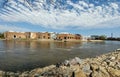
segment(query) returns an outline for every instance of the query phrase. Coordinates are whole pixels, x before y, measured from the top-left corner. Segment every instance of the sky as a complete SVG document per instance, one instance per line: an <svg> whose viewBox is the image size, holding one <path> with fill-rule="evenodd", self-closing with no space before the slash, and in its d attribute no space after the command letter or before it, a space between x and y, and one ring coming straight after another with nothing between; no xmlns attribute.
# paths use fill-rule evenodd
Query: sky
<svg viewBox="0 0 120 77"><path fill-rule="evenodd" d="M120 2L119 0L111 2L104 2L101 0L102 2L86 2L86 0L60 0L63 2L60 2L56 0L30 0L26 0L26 2L23 1L25 0L11 0L8 2L4 2L7 1L0 0L0 32L10 31L25 32L30 32L28 31L35 32L67 32L76 34L80 34L84 36L97 35L105 35L109 37L111 36L111 33L113 33L113 36L116 37L120 37ZM99 0L94 0L97 1Z"/></svg>

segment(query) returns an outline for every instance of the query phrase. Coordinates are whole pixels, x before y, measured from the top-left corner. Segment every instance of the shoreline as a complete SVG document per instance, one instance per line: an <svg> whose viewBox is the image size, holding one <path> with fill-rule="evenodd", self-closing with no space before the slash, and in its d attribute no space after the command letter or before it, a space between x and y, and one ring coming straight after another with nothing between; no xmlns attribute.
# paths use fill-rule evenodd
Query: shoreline
<svg viewBox="0 0 120 77"><path fill-rule="evenodd" d="M0 37L0 40L11 41L34 41L47 42L98 42L111 41L120 41L118 40L69 40L65 41L63 40L64 41L54 40L49 39L51 40L45 39L12 39L6 40L8 39L1 39Z"/></svg>
<svg viewBox="0 0 120 77"><path fill-rule="evenodd" d="M40 40L28 39L14 39L8 40L4 39L0 39L0 40L11 41L32 41L45 42L103 42L107 40L69 40L65 41L53 40Z"/></svg>
<svg viewBox="0 0 120 77"><path fill-rule="evenodd" d="M104 42L106 40L88 40L88 42Z"/></svg>
<svg viewBox="0 0 120 77"><path fill-rule="evenodd" d="M21 72L13 73L15 72L10 72L0 71L0 77L10 76L13 77L17 76L20 77L67 77L65 76L70 77L97 77L95 76L100 77L120 77L120 50L115 50L115 51L95 57L96 58L92 58L80 59L79 57L75 57L75 58L69 60L65 60L65 61L61 63L57 63L56 65L52 65L41 68L36 68L30 71Z"/></svg>
<svg viewBox="0 0 120 77"><path fill-rule="evenodd" d="M5 39L0 39L1 40L7 40Z"/></svg>

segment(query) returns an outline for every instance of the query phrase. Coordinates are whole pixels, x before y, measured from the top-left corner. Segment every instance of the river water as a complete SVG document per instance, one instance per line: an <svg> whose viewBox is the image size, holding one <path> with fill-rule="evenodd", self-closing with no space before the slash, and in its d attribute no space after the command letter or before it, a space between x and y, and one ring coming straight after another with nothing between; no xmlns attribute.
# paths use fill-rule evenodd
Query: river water
<svg viewBox="0 0 120 77"><path fill-rule="evenodd" d="M43 67L48 65L55 64L58 62L61 62L67 59L73 58L75 57L86 58L90 57L94 57L98 55L113 51L114 50L118 48L120 48L120 41L114 41L96 42L49 42L31 41L10 41L0 40L0 70L9 71L24 71L33 69L39 67Z"/></svg>

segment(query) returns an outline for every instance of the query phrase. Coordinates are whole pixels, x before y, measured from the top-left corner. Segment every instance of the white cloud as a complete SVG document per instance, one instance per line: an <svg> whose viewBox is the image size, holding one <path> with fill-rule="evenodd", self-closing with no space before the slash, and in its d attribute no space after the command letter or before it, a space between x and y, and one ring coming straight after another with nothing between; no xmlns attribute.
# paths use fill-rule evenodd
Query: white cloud
<svg viewBox="0 0 120 77"><path fill-rule="evenodd" d="M94 6L94 4L88 4L82 1L81 1L77 4L72 3L69 1L68 0L68 4L72 5L75 8L71 11L65 10L53 10L53 7L51 7L52 11L49 11L49 12L43 9L35 10L31 11L26 8L23 6L19 4L18 6L13 2L11 2L15 5L10 5L14 8L15 8L21 12L21 13L14 11L11 8L7 7L6 7L7 9L12 10L11 14L5 15L1 15L0 18L1 19L5 21L12 22L27 22L35 25L39 25L43 27L57 29L62 29L68 27L68 28L73 26L81 28L93 28L112 27L116 27L120 26L120 22L117 22L120 21L120 15L118 11L119 7L118 4L114 3L109 4L111 5ZM79 13L77 13L76 10L76 9L81 12ZM84 8L86 7L87 9ZM41 4L40 6L42 6ZM116 21L117 19L118 21ZM112 26L111 24L112 22Z"/></svg>
<svg viewBox="0 0 120 77"><path fill-rule="evenodd" d="M120 27L120 17L116 18L115 18L108 21L103 22L98 24L99 28L101 25L104 27L112 28L116 26L116 27ZM109 26L108 24L109 22Z"/></svg>
<svg viewBox="0 0 120 77"><path fill-rule="evenodd" d="M114 9L119 9L119 8L118 4L114 3L111 3L110 6Z"/></svg>
<svg viewBox="0 0 120 77"><path fill-rule="evenodd" d="M0 31L18 31L22 32L26 31L30 31L31 30L23 28L16 26L4 25L0 25Z"/></svg>

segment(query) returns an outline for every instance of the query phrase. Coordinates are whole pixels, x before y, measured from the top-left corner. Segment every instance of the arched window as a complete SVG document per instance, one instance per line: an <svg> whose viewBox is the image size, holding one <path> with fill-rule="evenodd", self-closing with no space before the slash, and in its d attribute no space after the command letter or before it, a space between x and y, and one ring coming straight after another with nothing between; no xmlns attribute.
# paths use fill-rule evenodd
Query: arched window
<svg viewBox="0 0 120 77"><path fill-rule="evenodd" d="M15 34L13 38L16 39L16 35Z"/></svg>
<svg viewBox="0 0 120 77"><path fill-rule="evenodd" d="M67 39L65 36L64 39Z"/></svg>

